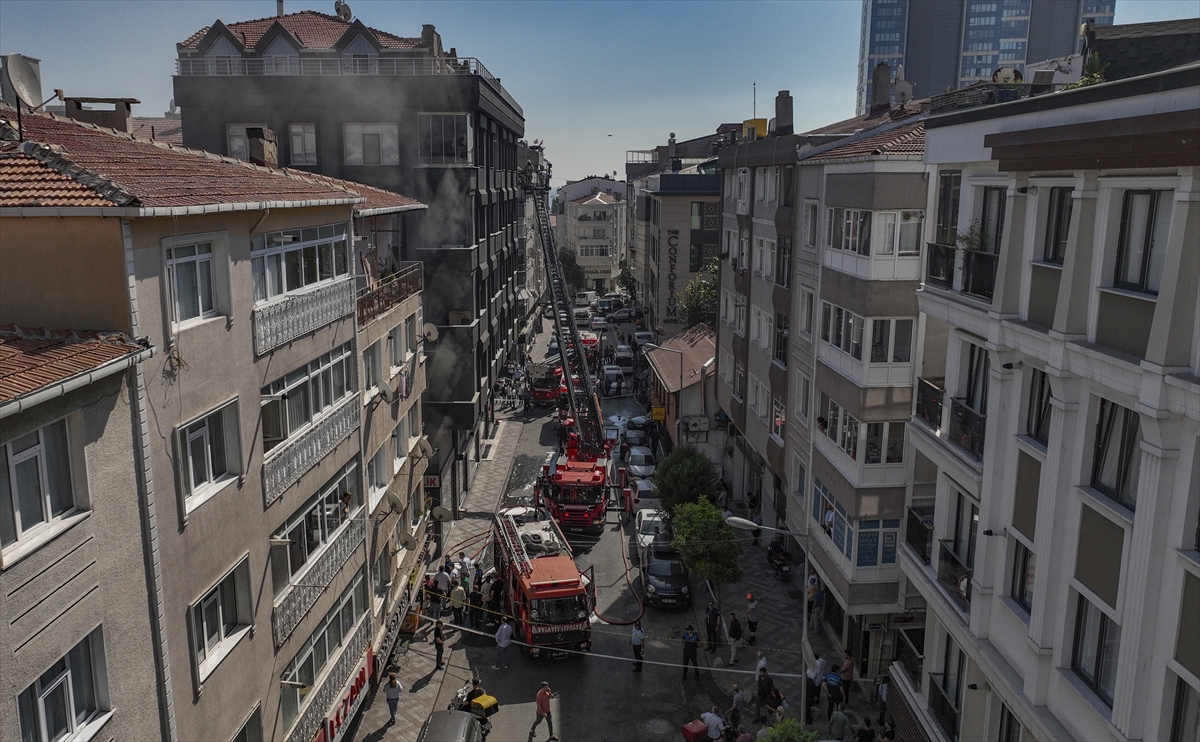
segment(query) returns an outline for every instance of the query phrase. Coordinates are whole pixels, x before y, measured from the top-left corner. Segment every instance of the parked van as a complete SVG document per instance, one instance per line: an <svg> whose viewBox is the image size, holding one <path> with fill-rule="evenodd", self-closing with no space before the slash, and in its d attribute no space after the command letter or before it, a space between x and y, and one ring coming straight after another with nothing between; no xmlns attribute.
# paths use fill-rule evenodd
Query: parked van
<svg viewBox="0 0 1200 742"><path fill-rule="evenodd" d="M611 299L607 298L602 298L597 301L597 313L606 316L613 310L613 304Z"/></svg>
<svg viewBox="0 0 1200 742"><path fill-rule="evenodd" d="M578 307L588 307L598 301L598 294L594 291L585 291L576 293L575 304Z"/></svg>

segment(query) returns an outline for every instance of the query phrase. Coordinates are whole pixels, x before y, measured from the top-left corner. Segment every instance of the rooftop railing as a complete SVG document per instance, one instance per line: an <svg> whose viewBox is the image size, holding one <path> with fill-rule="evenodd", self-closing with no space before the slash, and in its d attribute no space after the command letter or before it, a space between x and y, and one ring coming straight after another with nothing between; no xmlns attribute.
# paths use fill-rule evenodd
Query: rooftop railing
<svg viewBox="0 0 1200 742"><path fill-rule="evenodd" d="M359 326L364 325L423 289L423 265L420 261L403 262L398 272L382 280L374 289L362 289L357 298L357 315Z"/></svg>

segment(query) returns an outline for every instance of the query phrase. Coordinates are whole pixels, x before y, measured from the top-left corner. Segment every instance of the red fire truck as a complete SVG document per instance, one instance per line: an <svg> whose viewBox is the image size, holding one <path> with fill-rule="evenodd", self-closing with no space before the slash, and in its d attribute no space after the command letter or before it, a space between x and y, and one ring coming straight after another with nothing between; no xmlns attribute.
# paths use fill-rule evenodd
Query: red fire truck
<svg viewBox="0 0 1200 742"><path fill-rule="evenodd" d="M557 400L560 390L560 383L554 367L543 364L531 364L528 368L528 379L530 399L533 404L551 404Z"/></svg>
<svg viewBox="0 0 1200 742"><path fill-rule="evenodd" d="M539 508L521 506L501 510L496 514L493 530L494 546L493 550L496 573L505 586L505 613L513 618L514 638L526 644L525 649L530 656L569 657L565 650L589 651L590 646L590 618L595 605L595 590L592 567L581 573L576 565L569 545L549 513Z"/></svg>
<svg viewBox="0 0 1200 742"><path fill-rule="evenodd" d="M553 455L535 484L535 504L545 508L565 531L601 533L604 527L608 484L607 478L608 460L602 457L589 460L572 454L571 441L577 437L576 433L568 432L568 453Z"/></svg>

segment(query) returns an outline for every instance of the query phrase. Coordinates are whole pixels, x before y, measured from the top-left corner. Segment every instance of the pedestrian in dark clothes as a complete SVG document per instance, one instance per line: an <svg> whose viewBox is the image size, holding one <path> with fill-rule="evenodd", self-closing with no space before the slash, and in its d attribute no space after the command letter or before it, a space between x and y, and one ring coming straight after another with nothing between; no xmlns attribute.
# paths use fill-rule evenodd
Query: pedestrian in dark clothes
<svg viewBox="0 0 1200 742"><path fill-rule="evenodd" d="M705 614L705 625L707 636L707 641L706 652L715 654L718 641L721 621L721 616L719 610L715 607L714 603L710 601L707 606Z"/></svg>
<svg viewBox="0 0 1200 742"><path fill-rule="evenodd" d="M498 578L492 582L488 600L488 609L491 613L489 619L489 623L495 623L499 621L503 596L503 584Z"/></svg>
<svg viewBox="0 0 1200 742"><path fill-rule="evenodd" d="M645 634L642 628L640 620L635 622L631 633L631 645L633 654L635 658L632 669L633 672L642 672L643 665Z"/></svg>
<svg viewBox="0 0 1200 742"><path fill-rule="evenodd" d="M730 656L729 665L737 664L737 649L743 635L743 629L735 613L731 612L729 615L729 620L728 633L730 641Z"/></svg>
<svg viewBox="0 0 1200 742"><path fill-rule="evenodd" d="M827 722L832 718L835 708L842 702L841 685L841 677L836 673L828 673L824 679L824 683L827 695Z"/></svg>
<svg viewBox="0 0 1200 742"><path fill-rule="evenodd" d="M689 661L695 671L695 676L698 680L700 676L698 665L698 646L700 641L700 637L694 630L693 626L689 624L686 628L682 636L683 646L683 679L687 678L687 668Z"/></svg>
<svg viewBox="0 0 1200 742"><path fill-rule="evenodd" d="M470 625L473 629L478 629L482 627L483 619L483 596L478 583L475 583L468 597Z"/></svg>
<svg viewBox="0 0 1200 742"><path fill-rule="evenodd" d="M433 632L433 642L435 646L436 654L435 669L440 669L442 666L445 639L443 627L443 621L437 620Z"/></svg>
<svg viewBox="0 0 1200 742"><path fill-rule="evenodd" d="M766 669L759 669L757 678L754 715L757 722L761 723L765 719L760 715L760 711L775 687L772 679L769 675Z"/></svg>

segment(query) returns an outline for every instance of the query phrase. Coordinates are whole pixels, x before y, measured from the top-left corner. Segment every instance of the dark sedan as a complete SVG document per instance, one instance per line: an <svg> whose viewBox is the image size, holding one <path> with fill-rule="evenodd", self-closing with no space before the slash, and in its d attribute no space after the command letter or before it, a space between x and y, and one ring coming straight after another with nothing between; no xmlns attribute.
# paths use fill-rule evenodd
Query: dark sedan
<svg viewBox="0 0 1200 742"><path fill-rule="evenodd" d="M661 606L690 605L691 595L688 573L677 552L660 546L649 549L642 567L643 580L645 587L645 599L647 603Z"/></svg>

